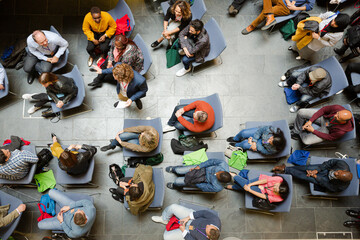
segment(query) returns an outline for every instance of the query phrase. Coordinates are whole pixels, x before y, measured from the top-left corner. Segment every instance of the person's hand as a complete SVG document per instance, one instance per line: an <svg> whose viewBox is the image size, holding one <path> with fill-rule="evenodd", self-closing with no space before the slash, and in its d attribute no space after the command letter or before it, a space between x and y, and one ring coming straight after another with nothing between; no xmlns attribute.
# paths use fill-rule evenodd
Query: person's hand
<svg viewBox="0 0 360 240"><path fill-rule="evenodd" d="M181 115L182 117L182 113L180 111L179 113L179 109L175 114L175 115L178 119Z"/></svg>
<svg viewBox="0 0 360 240"><path fill-rule="evenodd" d="M183 49L187 57L193 57L192 53L191 55L190 53L186 47L183 48Z"/></svg>
<svg viewBox="0 0 360 240"><path fill-rule="evenodd" d="M106 38L106 35L105 34L103 35L99 38L99 42L104 42Z"/></svg>
<svg viewBox="0 0 360 240"><path fill-rule="evenodd" d="M123 133L125 131L122 130L120 131L115 135L119 135Z"/></svg>
<svg viewBox="0 0 360 240"><path fill-rule="evenodd" d="M244 185L244 190L248 192L250 191L250 186L248 185Z"/></svg>
<svg viewBox="0 0 360 240"><path fill-rule="evenodd" d="M108 61L107 68L112 68L113 66L111 61Z"/></svg>
<svg viewBox="0 0 360 240"><path fill-rule="evenodd" d="M0 90L3 90L4 89L4 85L1 85L0 83Z"/></svg>
<svg viewBox="0 0 360 240"><path fill-rule="evenodd" d="M95 44L93 45L99 45L100 42L97 40L95 38L92 42Z"/></svg>
<svg viewBox="0 0 360 240"><path fill-rule="evenodd" d="M293 84L291 88L293 90L298 90L300 87L300 85L298 84Z"/></svg>
<svg viewBox="0 0 360 240"><path fill-rule="evenodd" d="M184 36L184 39L187 39L187 36Z"/></svg>
<svg viewBox="0 0 360 240"><path fill-rule="evenodd" d="M302 129L305 130L305 127L311 126L312 124L312 122L311 121L307 121L303 126Z"/></svg>
<svg viewBox="0 0 360 240"><path fill-rule="evenodd" d="M312 36L314 39L319 39L320 37L321 36L317 33L314 32L313 31Z"/></svg>
<svg viewBox="0 0 360 240"><path fill-rule="evenodd" d="M62 213L69 211L70 210L70 206L65 206L61 208L60 211L60 212L64 212Z"/></svg>
<svg viewBox="0 0 360 240"><path fill-rule="evenodd" d="M102 69L95 64L93 66L92 64L92 68L96 71L97 74L102 74Z"/></svg>
<svg viewBox="0 0 360 240"><path fill-rule="evenodd" d="M312 133L313 131L314 133L314 127L313 129L312 125L307 125L309 126L304 127L304 131L305 130Z"/></svg>
<svg viewBox="0 0 360 240"><path fill-rule="evenodd" d="M316 174L319 172L316 170L306 170L307 174L307 177L312 177L316 178L318 176Z"/></svg>
<svg viewBox="0 0 360 240"><path fill-rule="evenodd" d="M132 103L132 100L130 99L128 99L125 104L125 107L129 107Z"/></svg>
<svg viewBox="0 0 360 240"><path fill-rule="evenodd" d="M47 60L46 61L51 63L52 62L52 58L47 58Z"/></svg>
<svg viewBox="0 0 360 240"><path fill-rule="evenodd" d="M180 224L179 228L182 232L185 231L185 224Z"/></svg>
<svg viewBox="0 0 360 240"><path fill-rule="evenodd" d="M115 138L115 140L116 140L119 142L120 146L122 142L118 134Z"/></svg>
<svg viewBox="0 0 360 240"><path fill-rule="evenodd" d="M53 64L58 62L59 58L55 56L54 55L51 59L51 63Z"/></svg>
<svg viewBox="0 0 360 240"><path fill-rule="evenodd" d="M75 144L70 144L72 145L69 145L68 149L67 147L68 150L75 149L76 145Z"/></svg>
<svg viewBox="0 0 360 240"><path fill-rule="evenodd" d="M82 145L78 144L76 144L75 147L76 150L78 150L82 148Z"/></svg>
<svg viewBox="0 0 360 240"><path fill-rule="evenodd" d="M26 205L24 204L20 204L17 208L17 209L20 213L25 211L26 209Z"/></svg>
<svg viewBox="0 0 360 240"><path fill-rule="evenodd" d="M187 217L179 220L180 223L178 224L182 225L186 225L186 224L190 219L190 217Z"/></svg>
<svg viewBox="0 0 360 240"><path fill-rule="evenodd" d="M292 1L292 2L289 3L291 4L287 4L288 9L291 10L297 10L297 7L295 5L296 1Z"/></svg>
<svg viewBox="0 0 360 240"><path fill-rule="evenodd" d="M59 101L56 105L58 108L62 108L64 104L63 101Z"/></svg>
<svg viewBox="0 0 360 240"><path fill-rule="evenodd" d="M194 167L196 168L192 168L188 171L196 170L199 170L201 168L198 166Z"/></svg>
<svg viewBox="0 0 360 240"><path fill-rule="evenodd" d="M58 215L57 216L58 221L61 223L63 222L63 212L60 211Z"/></svg>
<svg viewBox="0 0 360 240"><path fill-rule="evenodd" d="M256 144L256 142L252 142L251 145L250 149L254 151L257 151Z"/></svg>
<svg viewBox="0 0 360 240"><path fill-rule="evenodd" d="M252 142L253 138L251 137L248 138L248 143L251 144L252 144Z"/></svg>

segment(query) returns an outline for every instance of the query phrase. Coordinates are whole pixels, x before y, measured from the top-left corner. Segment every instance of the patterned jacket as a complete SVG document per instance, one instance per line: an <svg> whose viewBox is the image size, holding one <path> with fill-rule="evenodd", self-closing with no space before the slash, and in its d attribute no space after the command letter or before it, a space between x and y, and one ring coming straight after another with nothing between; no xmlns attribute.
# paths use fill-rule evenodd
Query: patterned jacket
<svg viewBox="0 0 360 240"><path fill-rule="evenodd" d="M33 153L26 150L20 151L22 150L15 150L11 152L11 155L8 161L4 164L0 166L0 178L4 179L13 180L18 180L24 178L28 173L32 165L32 164L37 163L38 159L38 157Z"/></svg>

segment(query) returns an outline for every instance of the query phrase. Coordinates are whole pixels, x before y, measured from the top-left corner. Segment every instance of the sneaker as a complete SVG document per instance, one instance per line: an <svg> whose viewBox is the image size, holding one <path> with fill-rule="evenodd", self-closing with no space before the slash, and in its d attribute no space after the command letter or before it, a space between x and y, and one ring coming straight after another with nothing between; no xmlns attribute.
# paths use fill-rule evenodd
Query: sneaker
<svg viewBox="0 0 360 240"><path fill-rule="evenodd" d="M291 138L294 140L299 140L300 138L299 134L295 133L296 132L291 132Z"/></svg>
<svg viewBox="0 0 360 240"><path fill-rule="evenodd" d="M33 114L34 113L40 109L42 108L40 107L32 106L28 111L29 114Z"/></svg>
<svg viewBox="0 0 360 240"><path fill-rule="evenodd" d="M87 64L88 62L88 67L91 67L93 63L94 60L90 55L88 60Z"/></svg>
<svg viewBox="0 0 360 240"><path fill-rule="evenodd" d="M289 111L292 113L296 113L299 109L299 106L295 105L291 107L290 107Z"/></svg>
<svg viewBox="0 0 360 240"><path fill-rule="evenodd" d="M177 129L173 126L167 125L163 127L163 133L170 132L170 131L174 131Z"/></svg>
<svg viewBox="0 0 360 240"><path fill-rule="evenodd" d="M274 14L269 14L265 17L267 18L266 21L265 27L264 25L261 29L262 30L266 30L270 28L275 25L276 25L276 18L275 20Z"/></svg>
<svg viewBox="0 0 360 240"><path fill-rule="evenodd" d="M234 139L234 137L230 137L225 140L228 142L236 142Z"/></svg>
<svg viewBox="0 0 360 240"><path fill-rule="evenodd" d="M23 99L28 100L33 100L32 96L36 94L36 93L32 94L23 94L22 97Z"/></svg>
<svg viewBox="0 0 360 240"><path fill-rule="evenodd" d="M301 56L298 56L294 59L298 60L302 60Z"/></svg>
<svg viewBox="0 0 360 240"><path fill-rule="evenodd" d="M166 172L170 173L174 173L174 167L173 166L170 166L166 167L165 171L166 169Z"/></svg>
<svg viewBox="0 0 360 240"><path fill-rule="evenodd" d="M169 224L168 223L168 221L167 220L163 220L161 216L153 216L151 217L152 221L153 221L157 223L161 223L165 225Z"/></svg>
<svg viewBox="0 0 360 240"><path fill-rule="evenodd" d="M281 87L288 87L288 86L287 82L283 81L282 81L278 83L278 86Z"/></svg>
<svg viewBox="0 0 360 240"><path fill-rule="evenodd" d="M186 55L183 49L179 49L178 52L181 56L182 56Z"/></svg>
<svg viewBox="0 0 360 240"><path fill-rule="evenodd" d="M150 45L152 46L150 47L155 48L160 45L161 42L158 42L157 40L155 41Z"/></svg>
<svg viewBox="0 0 360 240"><path fill-rule="evenodd" d="M191 67L187 70L184 68L181 69L176 72L176 76L178 77L182 77L183 76L189 72L191 71Z"/></svg>
<svg viewBox="0 0 360 240"><path fill-rule="evenodd" d="M249 25L249 26L244 29L243 29L241 33L244 35L246 35L255 30L255 27L253 25Z"/></svg>
<svg viewBox="0 0 360 240"><path fill-rule="evenodd" d="M175 189L174 184L171 182L167 183L166 186L170 189Z"/></svg>
<svg viewBox="0 0 360 240"><path fill-rule="evenodd" d="M100 148L101 151L105 152L111 149L112 150L116 148L110 144L111 145L107 145Z"/></svg>
<svg viewBox="0 0 360 240"><path fill-rule="evenodd" d="M287 80L286 79L286 76L284 75L282 76L281 76L280 80L283 81Z"/></svg>

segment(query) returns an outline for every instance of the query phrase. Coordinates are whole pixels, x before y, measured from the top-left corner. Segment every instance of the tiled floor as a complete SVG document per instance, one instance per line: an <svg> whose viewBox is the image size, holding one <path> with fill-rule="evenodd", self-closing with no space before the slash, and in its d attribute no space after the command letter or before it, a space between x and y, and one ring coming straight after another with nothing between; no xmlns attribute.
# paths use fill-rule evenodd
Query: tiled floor
<svg viewBox="0 0 360 240"><path fill-rule="evenodd" d="M258 2L248 0L237 17L233 18L227 15L228 0L205 0L207 11L203 18L204 23L213 16L221 27L227 42L227 47L222 55L223 64L180 78L175 78L175 73L182 65L167 69L165 59L165 47L151 51L153 64L150 70L156 78L148 81L149 91L143 101L144 109L140 111L133 106L125 110L114 109L112 105L116 100L114 86L106 84L100 89L92 90L86 88L86 101L95 111L54 123L37 117L29 118L25 111L31 106L26 102L24 115L24 102L20 101L0 111L0 139L4 140L11 135L18 135L38 145L38 151L50 141L50 133L55 132L63 144L76 143L87 143L99 146L106 144L123 125L123 118L161 117L164 124L180 98L202 97L218 92L222 102L224 114L224 127L217 131L217 137L203 140L209 144L209 151L223 151L226 146L226 138L233 135L239 131L241 123L252 120L268 120L287 119L290 123L296 115L289 113L282 90L277 85L279 78L288 68L302 64L294 59L294 55L285 49L292 43L283 40L279 32L275 31L271 34L259 30L246 36L241 35L241 30L248 25L259 11ZM184 194L166 189L164 206L177 202L180 198L215 207L219 211L222 222L222 238L231 236L243 239L315 239L317 232L353 232L353 238L360 238L360 232L342 227L342 222L348 219L343 210L352 207L360 207L359 197L350 197L336 201L307 199L302 196L310 192L308 185L295 181L292 207L291 212L270 216L238 209L244 206L244 194L225 190L214 195L194 194ZM91 82L95 75L89 71L87 66L86 39L81 30L83 16L94 4L106 11L114 7L118 0L1 0L0 5L0 49L4 49L11 41L19 37L25 37L37 28L47 29L53 24L70 44L69 62L77 65L84 75L85 83ZM94 196L97 209L97 220L91 232L95 239L139 239L162 239L163 226L152 222L149 217L160 213L147 211L139 216L133 216L119 203L112 199L107 189L115 186L108 176L108 165L114 162L123 165L122 152L118 150L111 153L99 152L96 156L96 165L93 182L100 186L96 189L73 189L67 190L88 193L101 193ZM139 33L149 46L160 34L162 26L162 15L153 11L159 3L149 3L153 0L129 0L128 3L135 17L136 25L132 37ZM18 229L32 239L37 240L50 233L37 229L37 220L39 213L35 203L29 203ZM12 91L19 95L44 91L38 82L28 86L23 70L7 69ZM358 157L358 141L351 141L341 144L337 150L313 150L310 155L333 157L336 151ZM170 140L178 134L173 132L165 134L162 147L165 158L160 167L181 163L181 156L174 155L170 148ZM20 198L26 203L40 198L41 194L34 189L21 189L17 192L5 189L9 193ZM254 169L270 170L274 163L249 163L247 168ZM332 49L323 49L315 57L316 63L334 54ZM351 100L341 94L332 98L329 103L346 103ZM352 4L347 4L344 11L351 14L355 11ZM315 6L311 13L316 15L326 10ZM171 181L175 176L165 173L165 179ZM299 143L292 141L293 149L299 149ZM64 72L70 71L72 67L69 63ZM358 108L353 104L354 111L359 112ZM281 163L287 159L281 159Z"/></svg>

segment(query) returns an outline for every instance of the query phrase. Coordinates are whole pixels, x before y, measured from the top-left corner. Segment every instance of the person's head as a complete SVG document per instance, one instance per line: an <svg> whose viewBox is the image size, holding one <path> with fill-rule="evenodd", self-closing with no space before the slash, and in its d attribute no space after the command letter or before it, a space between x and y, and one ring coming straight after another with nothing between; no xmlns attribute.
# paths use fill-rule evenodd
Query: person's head
<svg viewBox="0 0 360 240"><path fill-rule="evenodd" d="M113 75L116 81L120 82L128 83L134 78L134 74L133 70L130 65L123 63L121 64L117 64L113 69Z"/></svg>
<svg viewBox="0 0 360 240"><path fill-rule="evenodd" d="M65 149L60 155L59 160L63 165L67 167L71 167L75 166L77 162L77 158L76 155L67 149Z"/></svg>
<svg viewBox="0 0 360 240"><path fill-rule="evenodd" d="M332 20L330 25L335 28L345 29L348 25L350 22L350 16L348 14L340 13L336 16L336 18Z"/></svg>
<svg viewBox="0 0 360 240"><path fill-rule="evenodd" d="M325 69L321 68L319 68L315 69L316 70L310 72L309 74L309 78L312 83L315 82L320 81L326 77L327 73Z"/></svg>
<svg viewBox="0 0 360 240"><path fill-rule="evenodd" d="M98 7L95 6L91 8L90 12L94 21L97 23L100 23L101 19L101 11L99 7Z"/></svg>
<svg viewBox="0 0 360 240"><path fill-rule="evenodd" d="M41 46L47 47L48 45L48 40L45 35L43 31L39 30L35 30L32 34L32 37L35 42Z"/></svg>
<svg viewBox="0 0 360 240"><path fill-rule="evenodd" d="M175 14L176 17L181 17L185 19L189 19L191 15L191 11L189 3L185 1L181 0L179 0L172 5L171 9L171 13Z"/></svg>
<svg viewBox="0 0 360 240"><path fill-rule="evenodd" d="M148 148L152 148L156 146L157 144L156 138L156 134L150 131L145 131L141 133L139 137L139 144Z"/></svg>
<svg viewBox="0 0 360 240"><path fill-rule="evenodd" d="M225 171L220 171L216 173L216 176L219 181L223 183L226 183L230 182L232 178L231 177L230 173Z"/></svg>
<svg viewBox="0 0 360 240"><path fill-rule="evenodd" d="M142 193L141 193L139 188L137 184L132 184L129 189L129 193L130 199L131 201L135 201L141 197Z"/></svg>
<svg viewBox="0 0 360 240"><path fill-rule="evenodd" d="M334 175L336 178L337 179L344 182L349 182L351 181L353 176L351 172L344 170L338 170L334 172Z"/></svg>
<svg viewBox="0 0 360 240"><path fill-rule="evenodd" d="M84 211L79 209L79 210L76 211L74 215L74 222L76 225L81 226L81 227L85 225L87 221L86 215Z"/></svg>
<svg viewBox="0 0 360 240"><path fill-rule="evenodd" d="M199 122L205 122L208 118L208 114L206 112L202 111L195 111L193 115L193 119Z"/></svg>
<svg viewBox="0 0 360 240"><path fill-rule="evenodd" d="M340 110L342 111L338 111L334 116L334 118L337 122L341 123L345 123L350 120L352 119L352 113L348 110Z"/></svg>
<svg viewBox="0 0 360 240"><path fill-rule="evenodd" d="M0 165L5 164L9 159L11 155L11 152L9 150L5 149L1 149L0 152Z"/></svg>
<svg viewBox="0 0 360 240"><path fill-rule="evenodd" d="M118 34L115 38L114 44L116 49L119 51L121 51L125 49L129 41L130 40L123 35L121 33L119 36Z"/></svg>
<svg viewBox="0 0 360 240"><path fill-rule="evenodd" d="M277 151L282 151L280 150L284 149L286 142L286 138L285 140L284 133L279 129L275 129L277 130L273 132L272 137L269 138L269 143L275 147Z"/></svg>
<svg viewBox="0 0 360 240"><path fill-rule="evenodd" d="M195 35L199 35L203 29L204 25L202 21L197 19L193 20L192 20L189 25L190 26L189 29L189 33Z"/></svg>
<svg viewBox="0 0 360 240"><path fill-rule="evenodd" d="M280 177L284 180L280 183L278 183L274 184L274 185L273 189L274 193L279 194L283 201L286 199L289 193L289 186L286 180L280 176L277 177ZM276 174L275 176L277 176Z"/></svg>
<svg viewBox="0 0 360 240"><path fill-rule="evenodd" d="M53 84L59 80L57 76L54 74L50 72L45 72L41 74L39 78L39 83L46 88L47 86L48 88L48 86Z"/></svg>
<svg viewBox="0 0 360 240"><path fill-rule="evenodd" d="M218 240L220 236L220 232L218 228L213 225L206 225L206 229L205 229L207 237L209 238L207 239L214 240Z"/></svg>

